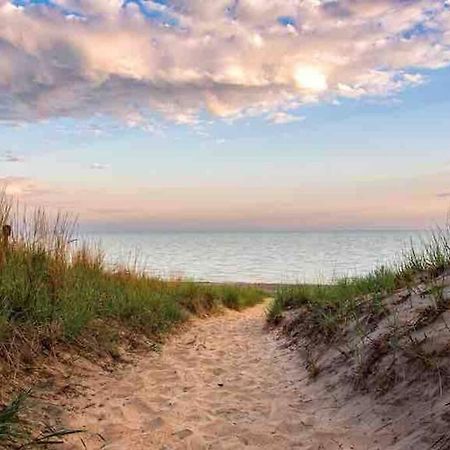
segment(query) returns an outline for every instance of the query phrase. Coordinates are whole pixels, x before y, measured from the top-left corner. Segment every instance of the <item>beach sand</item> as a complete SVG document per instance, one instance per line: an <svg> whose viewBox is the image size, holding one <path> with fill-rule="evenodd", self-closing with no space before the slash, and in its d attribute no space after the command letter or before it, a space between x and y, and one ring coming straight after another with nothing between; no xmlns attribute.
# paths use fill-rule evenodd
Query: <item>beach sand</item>
<svg viewBox="0 0 450 450"><path fill-rule="evenodd" d="M378 421L369 422L341 419L335 415L337 398L320 383L311 383L299 359L298 353L290 349L272 333L265 329L264 304L243 312L229 311L222 315L196 320L188 330L170 339L160 354L151 354L134 365L114 373L90 373L83 381L84 395L65 403L68 413L64 418L65 425L75 428L86 428L86 433L74 436L60 448L69 449L141 450L148 449L168 450L183 449L352 449L387 448L393 436L373 433ZM367 405L360 403L355 411L367 410Z"/></svg>

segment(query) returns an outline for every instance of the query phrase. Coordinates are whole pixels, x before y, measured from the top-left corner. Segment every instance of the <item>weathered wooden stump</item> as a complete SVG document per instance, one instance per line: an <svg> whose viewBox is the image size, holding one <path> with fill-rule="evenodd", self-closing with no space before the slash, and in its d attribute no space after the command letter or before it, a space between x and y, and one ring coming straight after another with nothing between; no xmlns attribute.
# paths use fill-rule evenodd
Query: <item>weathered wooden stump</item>
<svg viewBox="0 0 450 450"><path fill-rule="evenodd" d="M9 242L9 241L12 234L12 227L6 224L2 226L0 241L0 268L6 261L10 243Z"/></svg>
<svg viewBox="0 0 450 450"><path fill-rule="evenodd" d="M1 243L3 248L7 248L9 244L9 238L11 237L12 231L12 227L9 225L5 224L2 228L2 241Z"/></svg>

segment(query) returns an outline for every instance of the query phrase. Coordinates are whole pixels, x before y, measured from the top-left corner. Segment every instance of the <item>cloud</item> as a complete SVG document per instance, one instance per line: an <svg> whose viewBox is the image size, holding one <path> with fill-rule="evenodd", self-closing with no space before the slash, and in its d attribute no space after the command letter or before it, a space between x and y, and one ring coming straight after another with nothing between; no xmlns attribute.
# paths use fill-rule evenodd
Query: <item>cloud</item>
<svg viewBox="0 0 450 450"><path fill-rule="evenodd" d="M0 160L5 161L3 162L14 163L22 162L24 161L24 157L19 155L14 154L11 152L6 152L3 157L0 158Z"/></svg>
<svg viewBox="0 0 450 450"><path fill-rule="evenodd" d="M444 192L436 194L436 197L441 198L450 198L450 192Z"/></svg>
<svg viewBox="0 0 450 450"><path fill-rule="evenodd" d="M97 163L93 163L90 165L90 169L95 170L104 170L109 168L109 165L105 164Z"/></svg>
<svg viewBox="0 0 450 450"><path fill-rule="evenodd" d="M281 124L287 124L296 122L300 122L305 120L305 116L295 116L295 115L284 112L275 112L271 114L270 114L268 118L268 120L274 124L278 125Z"/></svg>
<svg viewBox="0 0 450 450"><path fill-rule="evenodd" d="M0 0L0 120L12 124L58 117L90 117L100 114L111 116L135 126L153 127L155 117L192 126L203 114L224 118L271 114L281 109L287 111L307 103L352 98L389 96L425 82L421 70L444 67L450 64L450 10L443 0L335 0L216 0L212 3L201 0L172 0L160 1L126 0L55 0L51 2L15 1Z"/></svg>

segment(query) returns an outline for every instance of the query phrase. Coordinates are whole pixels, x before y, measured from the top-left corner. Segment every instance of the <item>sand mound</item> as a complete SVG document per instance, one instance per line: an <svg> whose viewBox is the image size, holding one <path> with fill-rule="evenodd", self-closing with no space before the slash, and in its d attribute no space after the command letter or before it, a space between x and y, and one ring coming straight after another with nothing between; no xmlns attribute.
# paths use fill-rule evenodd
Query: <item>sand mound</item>
<svg viewBox="0 0 450 450"><path fill-rule="evenodd" d="M341 333L329 339L319 336L313 327L309 327L310 313L302 308L286 313L283 324L284 334L290 337L290 345L299 352L314 384L319 389L325 389L336 398L335 420L369 424L368 438L384 436L383 444L378 447L367 444L365 448L431 450L450 450L450 273L434 278L425 277L411 287L405 288L382 300L382 314L374 315L372 310L365 312L363 306L359 315L341 327Z"/></svg>

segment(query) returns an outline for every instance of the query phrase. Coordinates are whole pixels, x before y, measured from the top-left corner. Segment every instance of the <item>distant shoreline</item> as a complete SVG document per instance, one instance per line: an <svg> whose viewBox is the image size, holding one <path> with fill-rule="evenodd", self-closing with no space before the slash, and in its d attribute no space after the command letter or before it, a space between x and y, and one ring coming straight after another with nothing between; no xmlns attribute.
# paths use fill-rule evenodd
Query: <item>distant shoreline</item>
<svg viewBox="0 0 450 450"><path fill-rule="evenodd" d="M85 229L81 227L80 232L83 237L109 235L136 235L159 234L322 234L345 233L393 233L397 232L402 233L408 232L417 233L426 233L429 228L376 228L347 228L326 229L282 230L257 229L251 230L235 230L219 229L215 230L163 229L129 230L118 230L114 229L110 230L106 229L101 230Z"/></svg>
<svg viewBox="0 0 450 450"><path fill-rule="evenodd" d="M277 283L251 282L220 282L198 281L194 281L195 283L203 285L231 286L246 287L251 287L259 289L267 292L274 293L281 287L285 288L288 287L293 287L301 285L307 286L311 285L316 286L326 286L331 284L327 283L281 283L283 282Z"/></svg>

